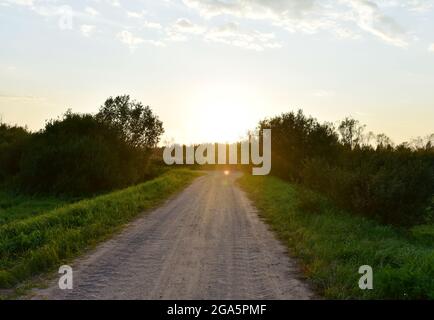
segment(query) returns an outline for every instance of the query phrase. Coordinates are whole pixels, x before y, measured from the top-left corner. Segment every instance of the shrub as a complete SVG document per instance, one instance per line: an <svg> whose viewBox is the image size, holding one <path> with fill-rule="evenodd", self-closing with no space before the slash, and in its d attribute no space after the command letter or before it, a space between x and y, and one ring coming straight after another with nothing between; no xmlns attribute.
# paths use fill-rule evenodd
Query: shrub
<svg viewBox="0 0 434 320"><path fill-rule="evenodd" d="M291 184L274 177L244 175L239 182L258 208L261 216L272 228L294 256L298 258L305 274L322 296L333 299L434 299L434 257L433 242L434 230L432 225L421 226L410 229L409 233L389 226L381 225L375 221L350 214L334 206L327 201L321 204L321 196L315 197L313 191L303 191L303 186ZM360 290L358 283L360 277L358 270L361 265L370 265L374 271L374 290ZM305 207L299 207L300 194L309 195L307 204L315 198L315 206L324 208L320 214L306 214Z"/></svg>
<svg viewBox="0 0 434 320"><path fill-rule="evenodd" d="M149 106L143 106L143 104L137 101L133 100L127 95L115 97L116 98L111 97L107 99L96 116L98 120L107 124L118 131L122 135L125 142L134 147L149 148L153 148L158 144L160 137L164 132L163 125L156 115L153 114Z"/></svg>
<svg viewBox="0 0 434 320"><path fill-rule="evenodd" d="M28 140L31 134L25 128L14 126L10 126L6 124L0 124L0 181L5 181L12 178L17 175L20 169L19 165L22 154Z"/></svg>
<svg viewBox="0 0 434 320"><path fill-rule="evenodd" d="M315 119L305 116L300 110L297 114L293 112L260 122L260 129L272 129L272 173L289 181L301 183L326 195L342 207L385 223L405 226L428 222L432 217L432 209L426 210L434 193L434 150L429 141L424 148L414 149L404 145L393 147L390 139L383 135L377 135L377 148L366 143L369 139L363 135L363 127L355 120L347 118L339 125L338 129L342 138L340 139L334 127L329 124L319 124Z"/></svg>
<svg viewBox="0 0 434 320"><path fill-rule="evenodd" d="M62 119L51 121L47 124L44 130L34 135L24 153L21 162L21 170L19 176L20 185L23 190L33 193L48 193L77 195L90 194L122 187L142 181L146 171L147 155L142 148L135 148L127 144L118 133L118 132L106 124L98 121L91 115L82 115L67 113Z"/></svg>

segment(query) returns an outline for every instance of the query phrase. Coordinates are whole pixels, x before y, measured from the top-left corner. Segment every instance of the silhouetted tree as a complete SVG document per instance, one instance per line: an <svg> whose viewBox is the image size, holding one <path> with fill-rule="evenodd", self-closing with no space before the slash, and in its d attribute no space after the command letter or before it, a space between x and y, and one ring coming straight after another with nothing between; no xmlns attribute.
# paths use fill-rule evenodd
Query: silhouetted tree
<svg viewBox="0 0 434 320"><path fill-rule="evenodd" d="M122 132L127 142L134 147L142 147L151 148L156 146L160 140L160 136L164 133L163 125L156 115L155 116L149 106L143 106L143 104L134 100L131 100L129 95L125 95L121 96L113 97L108 98L95 117L100 121L104 122Z"/></svg>
<svg viewBox="0 0 434 320"><path fill-rule="evenodd" d="M393 147L393 143L392 141L387 135L383 134L379 134L376 136L376 140L377 148L391 148Z"/></svg>
<svg viewBox="0 0 434 320"><path fill-rule="evenodd" d="M20 166L17 183L22 190L32 193L45 193L86 195L123 187L143 181L152 175L149 165L153 147L157 144L163 131L162 123L149 107L145 107L139 102L131 101L129 96L122 96L114 98L109 98L101 108L100 112L96 115L84 114L75 114L70 110L60 119L48 121L43 130L32 135L22 154L16 161Z"/></svg>
<svg viewBox="0 0 434 320"><path fill-rule="evenodd" d="M429 221L430 217L426 208L433 205L432 199L434 194L434 155L431 138L421 139L411 144L402 144L395 148L390 138L385 135L364 134L365 127L353 118L345 118L336 129L330 124L321 124L314 118L305 116L302 111L286 113L260 122L260 129L272 129L272 173L288 180L303 184L324 194L342 207L359 214L373 218L385 223L400 225L410 225ZM377 147L370 144L373 139Z"/></svg>
<svg viewBox="0 0 434 320"><path fill-rule="evenodd" d="M360 145L363 140L363 134L366 126L360 125L360 121L347 117L338 125L338 130L341 136L341 140L344 145L353 148Z"/></svg>
<svg viewBox="0 0 434 320"><path fill-rule="evenodd" d="M0 181L4 181L6 179L11 178L17 174L18 174L20 167L20 162L22 154L27 142L32 134L25 128L16 126L12 126L2 123L0 126Z"/></svg>

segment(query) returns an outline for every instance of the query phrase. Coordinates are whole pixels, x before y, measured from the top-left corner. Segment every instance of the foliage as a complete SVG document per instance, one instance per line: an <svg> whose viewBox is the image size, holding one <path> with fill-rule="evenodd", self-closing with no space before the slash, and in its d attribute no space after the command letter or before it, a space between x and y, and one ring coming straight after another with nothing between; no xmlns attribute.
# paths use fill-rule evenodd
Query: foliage
<svg viewBox="0 0 434 320"><path fill-rule="evenodd" d="M20 169L19 165L22 154L27 142L29 139L31 134L24 128L16 126L12 126L5 124L1 123L0 126L0 182L4 182L9 178L14 176L18 173Z"/></svg>
<svg viewBox="0 0 434 320"><path fill-rule="evenodd" d="M72 198L47 197L33 196L18 194L8 191L0 191L0 226L11 221L16 221L36 216L71 202L75 200Z"/></svg>
<svg viewBox="0 0 434 320"><path fill-rule="evenodd" d="M105 124L98 121L92 116L68 113L61 119L48 122L44 130L34 135L31 142L24 152L21 162L21 168L19 179L21 189L31 193L69 194L74 195L91 194L125 186L139 182L144 176L146 165L145 154L125 143L115 130Z"/></svg>
<svg viewBox="0 0 434 320"><path fill-rule="evenodd" d="M384 135L364 134L364 126L354 119L347 118L339 124L337 130L330 124L321 124L315 119L306 116L300 111L296 113L287 113L274 118L265 120L260 123L260 129L272 129L272 173L289 181L301 183L328 196L342 207L385 223L408 226L426 222L430 219L426 209L434 193L434 149L429 141L423 148L416 149L404 144L394 147L390 139ZM373 137L376 141L376 148L370 142Z"/></svg>
<svg viewBox="0 0 434 320"><path fill-rule="evenodd" d="M83 114L75 114L69 111L61 118L47 122L44 129L36 133L30 133L23 128L0 125L0 182L9 182L17 191L34 194L40 194L81 196L104 192L141 182L152 177L154 173L149 169L149 159L154 148L164 130L162 124L149 108L136 101L130 101L129 95L108 99L97 115Z"/></svg>
<svg viewBox="0 0 434 320"><path fill-rule="evenodd" d="M321 124L311 117L306 117L301 110L297 113L287 113L277 117L260 122L260 129L272 129L272 161L273 173L293 181L300 181L302 178L302 170L306 159L315 158L325 159L325 161L332 161L337 156L338 148L338 136L328 124Z"/></svg>
<svg viewBox="0 0 434 320"><path fill-rule="evenodd" d="M149 106L144 107L142 103L130 99L130 95L123 95L125 96L111 97L107 99L96 116L97 119L108 124L122 133L126 140L131 146L144 148L145 147L151 148L156 146L158 144L160 137L164 132L163 125L161 121L152 112Z"/></svg>
<svg viewBox="0 0 434 320"><path fill-rule="evenodd" d="M239 181L259 209L261 215L271 226L293 254L300 259L303 271L322 296L333 299L434 299L434 259L433 224L415 228L408 234L392 227L381 225L369 219L352 215L342 211L321 196L306 190L302 186L289 183L274 177L244 175ZM362 290L357 286L361 275L357 272L362 265L372 266L374 274L374 290Z"/></svg>
<svg viewBox="0 0 434 320"><path fill-rule="evenodd" d="M53 270L57 267L69 261L90 247L102 241L115 232L145 210L155 207L168 197L188 185L199 173L188 170L172 170L157 178L136 186L109 194L67 205L37 216L17 221L12 221L0 227L0 288L7 288L15 285L19 282L47 271Z"/></svg>

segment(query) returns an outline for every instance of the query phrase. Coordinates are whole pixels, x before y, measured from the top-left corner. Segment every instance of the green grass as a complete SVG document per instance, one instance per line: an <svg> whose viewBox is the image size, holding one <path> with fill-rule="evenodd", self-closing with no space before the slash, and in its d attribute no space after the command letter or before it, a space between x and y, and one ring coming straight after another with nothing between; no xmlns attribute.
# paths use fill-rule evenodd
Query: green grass
<svg viewBox="0 0 434 320"><path fill-rule="evenodd" d="M115 232L120 230L122 226L144 211L154 207L173 194L190 184L200 173L189 170L172 170L155 179L127 189L66 205L36 216L11 222L0 226L0 288L10 288L37 275L54 270L63 264L82 253L87 249L106 239Z"/></svg>
<svg viewBox="0 0 434 320"><path fill-rule="evenodd" d="M326 199L315 193L290 184L274 177L255 177L246 174L238 182L255 203L265 221L269 223L283 242L287 245L291 254L298 258L305 274L320 294L327 298L338 299L434 299L434 229L432 225L416 227L411 230L399 230L389 226L385 226L358 216L351 215L337 209ZM373 268L374 278L374 290L360 290L358 286L359 277L358 270L361 265L369 265Z"/></svg>
<svg viewBox="0 0 434 320"><path fill-rule="evenodd" d="M75 199L48 197L42 197L21 195L5 191L0 191L0 226L13 221L21 220L36 216L64 205L73 202Z"/></svg>

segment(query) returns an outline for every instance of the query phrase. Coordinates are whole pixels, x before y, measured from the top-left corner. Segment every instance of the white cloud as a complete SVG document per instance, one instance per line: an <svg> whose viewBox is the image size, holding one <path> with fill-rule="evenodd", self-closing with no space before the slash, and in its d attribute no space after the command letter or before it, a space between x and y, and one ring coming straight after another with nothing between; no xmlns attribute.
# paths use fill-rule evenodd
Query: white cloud
<svg viewBox="0 0 434 320"><path fill-rule="evenodd" d="M189 19L183 18L177 20L173 27L177 32L195 34L200 34L204 33L206 29L203 27L199 25L192 23Z"/></svg>
<svg viewBox="0 0 434 320"><path fill-rule="evenodd" d="M202 36L205 40L236 44L241 47L260 48L279 47L280 43L276 40L263 41L264 29L270 34L279 28L292 33L296 32L310 34L326 31L341 39L359 39L370 35L389 44L400 47L407 47L417 36L410 32L402 22L407 22L406 15L418 16L434 9L434 0L180 0L184 5L200 14L204 19L200 22L183 18L168 26L157 19L147 20L158 12L140 10L132 11L122 7L123 14L133 19L128 20L129 26L125 26L125 19L113 18L103 8L113 11L113 7L121 7L121 0L88 0L82 11L74 11L68 7L72 16L78 25L98 25L98 30L103 30L101 25L115 26L120 30L131 30L147 29L164 30L169 40L186 40L192 37ZM40 15L54 18L64 16L67 7L61 5L65 1L55 0L0 0L0 4L10 6L15 5L27 8ZM173 1L165 0L164 5L166 11L179 6ZM236 26L229 24L216 28L216 21L238 21ZM261 30L256 24L252 27L249 20L261 20ZM85 30L79 30L88 37L94 30ZM223 19L213 19L220 15Z"/></svg>
<svg viewBox="0 0 434 320"><path fill-rule="evenodd" d="M27 6L33 6L34 2L34 0L4 0L2 4L16 5Z"/></svg>
<svg viewBox="0 0 434 320"><path fill-rule="evenodd" d="M144 39L141 38L133 35L132 33L126 30L125 30L123 31L122 31L117 34L117 38L123 43L127 45L131 50L133 50L139 45L144 42Z"/></svg>
<svg viewBox="0 0 434 320"><path fill-rule="evenodd" d="M143 24L143 25L145 28L154 29L162 29L162 25L161 24L157 22L145 21Z"/></svg>
<svg viewBox="0 0 434 320"><path fill-rule="evenodd" d="M176 41L185 41L188 39L188 35L199 35L203 34L206 30L206 28L192 22L188 19L184 18L180 18L166 30L169 40Z"/></svg>
<svg viewBox="0 0 434 320"><path fill-rule="evenodd" d="M106 2L108 2L111 6L116 7L121 7L121 5L119 1L120 0L106 0Z"/></svg>
<svg viewBox="0 0 434 320"><path fill-rule="evenodd" d="M434 43L430 45L428 49L428 51L433 52L434 54Z"/></svg>
<svg viewBox="0 0 434 320"><path fill-rule="evenodd" d="M91 16L97 16L101 14L95 9L91 7L86 7L85 10L85 12Z"/></svg>
<svg viewBox="0 0 434 320"><path fill-rule="evenodd" d="M420 13L424 13L429 11L434 7L434 3L432 1L422 0L406 0L408 1L403 1L406 6L412 11L418 12Z"/></svg>
<svg viewBox="0 0 434 320"><path fill-rule="evenodd" d="M225 14L254 19L262 19L267 18L276 19L280 19L285 16L294 17L301 17L306 12L311 11L315 4L315 0L269 0L265 1L261 0L236 0L232 1L212 0L182 0L186 5L199 11L202 16L211 17Z"/></svg>
<svg viewBox="0 0 434 320"><path fill-rule="evenodd" d="M148 13L144 10L140 12L131 11L127 11L127 16L131 18L135 18L140 19L144 17Z"/></svg>
<svg viewBox="0 0 434 320"><path fill-rule="evenodd" d="M81 25L80 30L82 34L86 37L90 37L94 32L96 28L94 25Z"/></svg>
<svg viewBox="0 0 434 320"><path fill-rule="evenodd" d="M224 25L217 28L212 29L206 34L205 39L208 41L218 42L227 44L251 50L261 51L267 48L278 48L282 45L275 40L275 35L271 33L262 33L258 31L249 31L241 29L238 24L234 23L229 23Z"/></svg>
<svg viewBox="0 0 434 320"><path fill-rule="evenodd" d="M154 46L161 47L165 46L163 42L156 40L146 40L138 36L136 36L130 32L126 30L122 30L124 31L119 32L116 36L121 42L125 44L129 47L131 51L134 51L139 45L144 44L149 44Z"/></svg>
<svg viewBox="0 0 434 320"><path fill-rule="evenodd" d="M408 44L407 35L404 29L391 17L386 15L381 9L385 6L398 6L399 4L394 2L376 1L383 4L380 8L374 1L364 0L343 0L335 1L303 0L235 0L231 1L215 0L183 0L185 5L196 10L204 17L208 19L217 16L226 15L255 20L267 20L273 25L281 27L291 32L315 33L320 30L327 30L346 38L357 38L360 31L365 31L392 45L404 47ZM412 2L415 7L415 1L408 0L408 7Z"/></svg>
<svg viewBox="0 0 434 320"><path fill-rule="evenodd" d="M365 0L347 0L348 4L352 7L353 11L352 19L354 20L361 29L366 31L393 45L401 47L405 47L409 44L406 39L406 33L396 21L382 13L378 5L373 2Z"/></svg>

